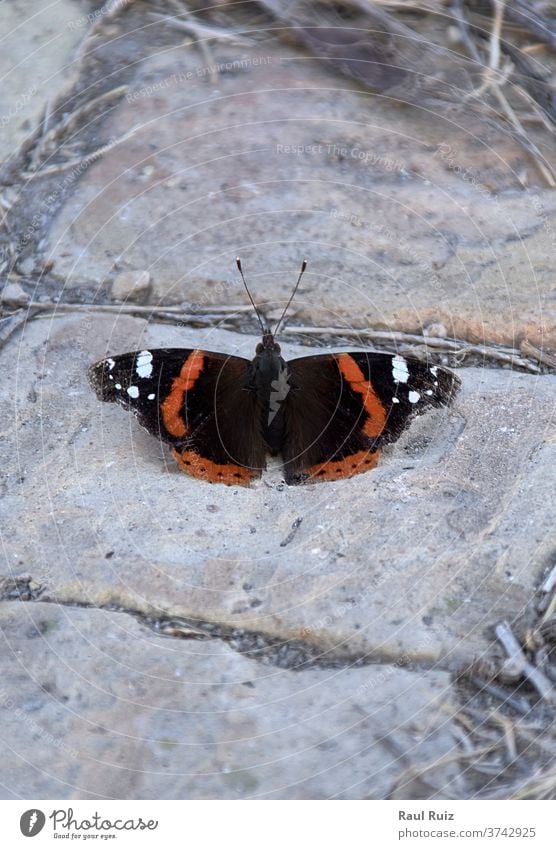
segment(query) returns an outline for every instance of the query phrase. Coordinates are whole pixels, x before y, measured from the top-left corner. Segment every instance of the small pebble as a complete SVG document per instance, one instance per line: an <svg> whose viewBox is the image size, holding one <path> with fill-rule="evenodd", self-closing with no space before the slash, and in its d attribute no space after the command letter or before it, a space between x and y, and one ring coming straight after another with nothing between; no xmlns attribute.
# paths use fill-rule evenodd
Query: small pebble
<svg viewBox="0 0 556 849"><path fill-rule="evenodd" d="M20 273L24 275L28 275L32 274L35 269L35 259L33 256L29 256L17 262L18 269Z"/></svg>
<svg viewBox="0 0 556 849"><path fill-rule="evenodd" d="M425 327L423 332L424 336L428 336L441 338L445 338L448 336L446 327L440 323L433 323Z"/></svg>
<svg viewBox="0 0 556 849"><path fill-rule="evenodd" d="M9 303L20 304L30 302L30 297L24 290L20 284L16 283L7 283L0 293L0 300L3 303Z"/></svg>
<svg viewBox="0 0 556 849"><path fill-rule="evenodd" d="M120 301L132 300L133 301L143 300L149 293L151 285L151 277L148 271L144 270L136 270L134 271L125 271L118 274L113 283L111 293L113 299Z"/></svg>

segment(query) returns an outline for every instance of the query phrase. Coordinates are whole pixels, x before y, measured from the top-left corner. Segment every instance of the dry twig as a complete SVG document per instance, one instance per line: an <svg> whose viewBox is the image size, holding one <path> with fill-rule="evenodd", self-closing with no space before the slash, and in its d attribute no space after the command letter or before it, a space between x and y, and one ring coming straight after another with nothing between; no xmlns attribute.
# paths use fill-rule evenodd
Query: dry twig
<svg viewBox="0 0 556 849"><path fill-rule="evenodd" d="M506 4L504 0L493 0L494 13L489 44L489 65L484 67L483 84L465 96L464 100L476 99L491 91L500 105L503 114L514 130L514 138L532 158L547 184L552 188L556 187L556 174L550 164L534 142L528 136L519 117L509 103L502 89L509 79L514 65L509 61L501 69L501 35ZM481 63L481 58L470 35L468 25L460 2L455 8L455 15L463 42L474 60ZM548 122L546 113L540 109L536 100L529 95L522 86L514 86L514 90L534 108L536 114L546 126Z"/></svg>
<svg viewBox="0 0 556 849"><path fill-rule="evenodd" d="M504 667L517 670L533 685L541 697L549 704L556 704L556 693L550 681L541 670L534 666L526 657L519 643L513 634L507 622L503 622L496 626L495 632L498 639L508 655L508 660L504 662Z"/></svg>
<svg viewBox="0 0 556 849"><path fill-rule="evenodd" d="M157 13L150 13L149 17L154 20L162 22L168 27L182 31L194 37L197 41L206 40L210 40L222 42L230 42L241 45L248 45L252 43L243 35L238 31L206 24L191 16L190 12L184 12L185 18L165 15Z"/></svg>
<svg viewBox="0 0 556 849"><path fill-rule="evenodd" d="M49 166L36 171L25 171L20 174L24 179L29 180L46 177L74 168L81 169L88 167L98 159L117 146L129 140L137 131L140 127L134 127L113 141L98 148L85 156Z"/></svg>
<svg viewBox="0 0 556 849"><path fill-rule="evenodd" d="M33 152L32 159L35 169L30 172L35 173L40 170L40 164L48 154L48 150L54 143L58 152L63 141L66 141L69 135L83 128L92 115L96 113L100 107L104 107L120 99L128 90L128 86L122 85L103 93L97 97L89 100L66 116L52 127L50 131L40 138Z"/></svg>
<svg viewBox="0 0 556 849"><path fill-rule="evenodd" d="M465 341L406 333L401 331L386 331L367 328L358 329L338 327L288 326L285 336L306 336L350 338L398 347L407 345L419 346L419 350L414 350L415 354L443 353L463 358L470 355L479 356L485 361L496 362L519 368L537 375L541 370L536 363L522 357L518 350L502 346L496 347L484 345L479 346ZM69 312L103 312L144 316L160 321L194 323L211 320L215 317L225 316L229 320L235 315L251 312L252 307L248 305L212 305L205 307L159 306L128 304L82 304L43 302L14 302L14 306L27 307L38 313L58 314ZM221 329L235 329L218 318Z"/></svg>
<svg viewBox="0 0 556 849"><path fill-rule="evenodd" d="M91 26L85 35L80 45L75 58L80 61L87 52L89 48L94 42L96 36L101 28L108 22L113 20L128 8L135 0L107 0L95 14L95 18Z"/></svg>
<svg viewBox="0 0 556 849"><path fill-rule="evenodd" d="M532 345L528 340L524 340L520 346L520 351L527 356L550 368L556 368L556 356Z"/></svg>

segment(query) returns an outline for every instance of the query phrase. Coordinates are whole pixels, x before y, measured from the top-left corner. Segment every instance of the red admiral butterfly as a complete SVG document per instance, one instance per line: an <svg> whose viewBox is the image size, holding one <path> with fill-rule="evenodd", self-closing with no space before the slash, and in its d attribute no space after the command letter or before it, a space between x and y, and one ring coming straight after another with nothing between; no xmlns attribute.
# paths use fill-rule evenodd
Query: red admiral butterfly
<svg viewBox="0 0 556 849"><path fill-rule="evenodd" d="M383 446L396 440L415 415L451 402L461 382L449 369L393 354L366 352L325 353L284 361L275 337L307 266L305 260L295 287L274 333L264 325L246 285L246 289L264 331L253 360L203 350L171 348L133 352L101 360L89 369L89 379L100 401L117 402L133 412L146 430L170 445L180 469L206 481L247 485L262 474L267 454L282 456L286 483L291 484L348 477L376 467ZM240 259L236 261L244 283Z"/></svg>

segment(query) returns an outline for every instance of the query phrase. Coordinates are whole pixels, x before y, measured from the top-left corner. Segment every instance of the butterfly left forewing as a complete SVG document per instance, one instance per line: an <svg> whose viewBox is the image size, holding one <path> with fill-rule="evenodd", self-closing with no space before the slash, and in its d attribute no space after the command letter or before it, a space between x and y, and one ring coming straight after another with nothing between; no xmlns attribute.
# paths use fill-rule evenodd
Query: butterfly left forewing
<svg viewBox="0 0 556 849"><path fill-rule="evenodd" d="M89 371L90 382L100 400L117 403L134 413L145 429L173 447L174 456L181 469L192 475L206 480L231 484L246 484L260 475L265 463L265 448L260 432L260 412L256 396L249 388L249 361L242 358L195 349L151 349L107 358L93 365Z"/></svg>
<svg viewBox="0 0 556 849"><path fill-rule="evenodd" d="M201 352L191 349L152 349L127 353L102 360L89 367L89 380L99 400L117 403L133 413L148 432L173 445L179 442L183 437L185 425L181 417L183 404L188 387L192 385L199 370ZM183 391L180 398L174 393L174 410L169 410L164 417L162 405L171 396L176 380L181 382Z"/></svg>

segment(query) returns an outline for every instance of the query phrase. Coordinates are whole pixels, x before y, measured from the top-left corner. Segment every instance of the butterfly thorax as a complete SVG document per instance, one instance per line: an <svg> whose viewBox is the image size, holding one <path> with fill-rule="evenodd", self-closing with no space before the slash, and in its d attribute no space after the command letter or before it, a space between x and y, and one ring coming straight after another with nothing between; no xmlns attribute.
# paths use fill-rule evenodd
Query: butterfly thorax
<svg viewBox="0 0 556 849"><path fill-rule="evenodd" d="M272 393L279 388L275 384L280 384L286 371L286 364L280 353L280 347L274 340L271 333L263 335L263 341L257 345L256 354L251 364L250 388L256 392L261 403L267 403Z"/></svg>

